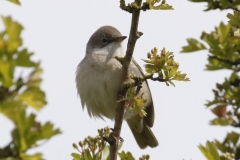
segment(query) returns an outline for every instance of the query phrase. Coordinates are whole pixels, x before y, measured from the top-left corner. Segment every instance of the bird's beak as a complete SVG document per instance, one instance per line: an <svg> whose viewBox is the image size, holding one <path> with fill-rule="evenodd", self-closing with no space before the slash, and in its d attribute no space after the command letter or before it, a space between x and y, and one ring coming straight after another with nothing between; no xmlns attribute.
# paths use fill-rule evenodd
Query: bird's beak
<svg viewBox="0 0 240 160"><path fill-rule="evenodd" d="M127 36L122 36L118 37L113 41L118 42L122 42L125 38L126 40Z"/></svg>

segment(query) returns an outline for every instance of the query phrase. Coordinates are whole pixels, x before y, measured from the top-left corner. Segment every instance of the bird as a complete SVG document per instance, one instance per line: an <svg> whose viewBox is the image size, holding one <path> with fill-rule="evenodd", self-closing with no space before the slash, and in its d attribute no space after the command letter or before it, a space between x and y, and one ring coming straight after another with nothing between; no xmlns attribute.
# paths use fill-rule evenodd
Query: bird
<svg viewBox="0 0 240 160"><path fill-rule="evenodd" d="M114 26L102 26L93 33L89 39L86 46L86 52L85 56L79 64L78 64L76 72L76 88L81 100L81 103L83 110L86 106L89 116L99 119L107 118L113 120L115 117L115 110L118 104L118 92L122 83L121 79L122 77L122 64L115 58L116 56L121 57L125 56L126 51L123 45L123 41L128 37L122 35ZM150 127L153 127L155 115L153 102L150 90L147 81L143 81L141 90L138 94L148 101L145 102L145 112L148 114L143 118L128 109L125 109L124 117L138 145L142 149L149 147L154 147L158 146L158 142ZM144 76L142 69L132 57L129 68L129 73L134 73L135 76L142 77Z"/></svg>

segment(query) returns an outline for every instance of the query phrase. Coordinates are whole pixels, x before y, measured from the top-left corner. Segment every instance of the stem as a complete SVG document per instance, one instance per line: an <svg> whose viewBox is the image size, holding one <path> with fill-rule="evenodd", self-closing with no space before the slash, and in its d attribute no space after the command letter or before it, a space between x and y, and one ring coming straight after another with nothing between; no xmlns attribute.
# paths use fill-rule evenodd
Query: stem
<svg viewBox="0 0 240 160"><path fill-rule="evenodd" d="M132 57L137 39L141 36L141 33L138 32L138 25L140 13L140 9L134 9L132 13L132 17L131 28L127 46L127 49L122 66L122 83L126 81L128 74L128 70ZM120 136L122 125L124 113L124 108L125 102L123 101L121 101L116 109L116 111L114 129L110 137L109 136L110 144L110 160L117 160L118 142L118 138L119 140ZM118 93L119 97L117 97L121 99L126 96L127 90L122 84L122 86ZM142 0L135 0L136 4L137 3L140 7L142 3Z"/></svg>

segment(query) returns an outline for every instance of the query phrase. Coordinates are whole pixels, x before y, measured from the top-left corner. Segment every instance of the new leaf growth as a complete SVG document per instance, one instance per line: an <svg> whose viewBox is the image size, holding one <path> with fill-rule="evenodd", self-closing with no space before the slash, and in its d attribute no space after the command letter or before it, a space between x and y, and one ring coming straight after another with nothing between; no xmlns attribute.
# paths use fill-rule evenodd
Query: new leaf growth
<svg viewBox="0 0 240 160"><path fill-rule="evenodd" d="M158 50L159 49L155 48L148 53L147 60L142 60L147 63L144 65L146 73L145 75L145 79L150 79L156 81L165 82L168 87L169 85L169 83L174 86L173 80L180 81L190 81L188 80L190 79L185 76L188 74L182 73L177 69L179 69L179 65L176 61L175 63L173 52L166 51L165 48L162 49L160 54L158 54ZM157 75L157 77L154 77L154 75Z"/></svg>

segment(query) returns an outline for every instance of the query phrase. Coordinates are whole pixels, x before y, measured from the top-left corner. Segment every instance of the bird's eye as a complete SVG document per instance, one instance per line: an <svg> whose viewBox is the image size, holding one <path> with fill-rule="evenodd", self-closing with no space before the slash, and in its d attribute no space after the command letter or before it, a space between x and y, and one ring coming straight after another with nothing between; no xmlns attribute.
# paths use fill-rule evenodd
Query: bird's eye
<svg viewBox="0 0 240 160"><path fill-rule="evenodd" d="M107 39L103 38L101 39L102 43L105 43L103 44L107 43Z"/></svg>

